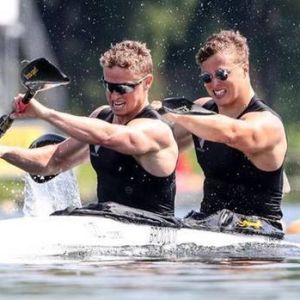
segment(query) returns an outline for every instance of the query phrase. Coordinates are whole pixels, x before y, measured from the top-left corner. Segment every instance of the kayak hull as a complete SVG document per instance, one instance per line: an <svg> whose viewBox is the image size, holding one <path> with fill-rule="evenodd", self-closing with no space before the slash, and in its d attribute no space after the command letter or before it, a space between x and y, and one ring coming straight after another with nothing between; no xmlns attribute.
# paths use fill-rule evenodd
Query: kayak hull
<svg viewBox="0 0 300 300"><path fill-rule="evenodd" d="M277 249L278 247L285 248L289 246L299 248L298 244L290 243L283 241L260 236L224 233L184 228L163 227L125 223L108 218L96 216L49 216L47 217L26 217L10 219L0 221L0 236L1 240L0 255L0 261L5 262L22 261L40 261L44 259L79 259L97 257L121 257L125 258L142 257L154 257L173 258L194 256L192 257L200 257L205 254L218 253L218 249L226 250L227 255L233 255L234 249L258 249L259 245L263 247L267 245L269 254L271 248Z"/></svg>

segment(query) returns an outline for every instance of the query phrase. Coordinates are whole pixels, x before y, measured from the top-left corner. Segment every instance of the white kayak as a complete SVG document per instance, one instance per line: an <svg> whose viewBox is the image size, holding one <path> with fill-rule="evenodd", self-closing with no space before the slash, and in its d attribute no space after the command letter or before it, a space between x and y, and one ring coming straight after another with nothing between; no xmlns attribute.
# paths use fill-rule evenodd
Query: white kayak
<svg viewBox="0 0 300 300"><path fill-rule="evenodd" d="M161 227L126 223L99 216L50 216L46 217L26 217L9 219L0 221L0 238L1 242L0 253L0 263L19 262L26 263L30 262L34 263L52 260L95 260L115 257L124 259L137 257L148 258L161 258L165 259L174 258L201 258L209 255L258 257L281 257L286 255L286 250L292 251L291 255L295 257L295 251L300 254L300 245L282 240L278 240L260 236L256 236L215 232L194 229L182 228Z"/></svg>

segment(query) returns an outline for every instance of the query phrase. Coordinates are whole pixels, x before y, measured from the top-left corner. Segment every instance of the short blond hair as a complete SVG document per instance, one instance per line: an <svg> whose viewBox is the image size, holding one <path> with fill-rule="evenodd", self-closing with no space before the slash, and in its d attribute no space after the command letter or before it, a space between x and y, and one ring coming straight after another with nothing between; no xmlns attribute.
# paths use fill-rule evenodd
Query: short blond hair
<svg viewBox="0 0 300 300"><path fill-rule="evenodd" d="M203 46L201 47L196 55L196 62L199 66L210 57L219 52L224 52L228 51L231 54L233 50L237 54L235 63L249 63L249 49L247 39L238 32L240 31L226 30L221 30L220 32L212 34L205 42Z"/></svg>
<svg viewBox="0 0 300 300"><path fill-rule="evenodd" d="M137 74L146 75L153 72L153 66L152 59L150 51L146 46L146 44L138 41L126 40L115 44L102 55L100 59L100 63L102 67L111 68L115 66L131 70Z"/></svg>

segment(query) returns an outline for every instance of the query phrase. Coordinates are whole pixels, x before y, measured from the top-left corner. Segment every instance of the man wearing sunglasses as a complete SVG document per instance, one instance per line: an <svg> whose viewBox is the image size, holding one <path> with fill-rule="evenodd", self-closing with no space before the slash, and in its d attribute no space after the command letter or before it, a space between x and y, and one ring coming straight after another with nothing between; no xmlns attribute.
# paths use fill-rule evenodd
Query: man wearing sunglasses
<svg viewBox="0 0 300 300"><path fill-rule="evenodd" d="M209 97L199 98L195 103L216 113L203 115L167 113L166 117L176 125L177 131L186 139L188 133L192 134L198 161L205 175L203 199L201 205L200 212L192 212L186 219L186 223L192 226L206 226L223 231L228 229L246 233L264 234L279 237L283 236L280 220L282 216L281 206L283 182L283 165L287 149L287 143L284 127L280 117L263 102L255 93L251 85L249 73L249 51L246 39L239 32L229 31L222 31L209 37L197 54L196 58L201 70L200 78L205 87Z"/></svg>
<svg viewBox="0 0 300 300"><path fill-rule="evenodd" d="M150 51L145 44L135 41L124 41L114 45L101 56L100 63L103 69L103 77L102 82L106 93L106 97L109 105L99 107L88 117L82 117L56 111L48 108L33 99L23 111L20 107L21 95L17 96L15 100L15 113L10 117L15 118L35 117L47 121L71 137L60 143L36 149L0 148L0 156L7 161L21 168L30 173L46 175L60 173L89 159L97 174L97 191L100 208L106 203L111 202L123 205L129 208L137 209L167 217L172 217L174 213L175 183L175 169L178 156L178 148L170 127L149 104L148 95L153 79L153 66Z"/></svg>

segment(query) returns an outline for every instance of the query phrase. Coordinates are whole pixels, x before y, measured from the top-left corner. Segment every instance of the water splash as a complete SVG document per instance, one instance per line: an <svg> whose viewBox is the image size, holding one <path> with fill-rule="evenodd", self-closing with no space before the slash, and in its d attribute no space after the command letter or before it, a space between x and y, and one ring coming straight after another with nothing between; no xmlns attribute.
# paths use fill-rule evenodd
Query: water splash
<svg viewBox="0 0 300 300"><path fill-rule="evenodd" d="M64 209L68 207L82 207L81 203L79 189L77 183L76 178L73 171L68 171L60 174L51 180L47 182L43 183L36 183L27 173L24 179L25 183L24 192L24 201L23 210L24 216L46 216L50 214L55 211Z"/></svg>

